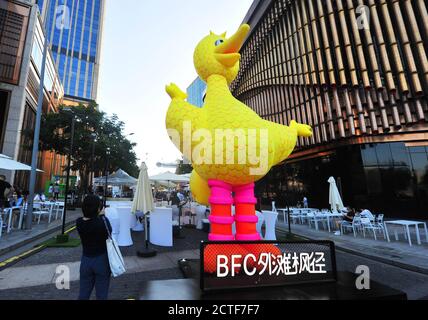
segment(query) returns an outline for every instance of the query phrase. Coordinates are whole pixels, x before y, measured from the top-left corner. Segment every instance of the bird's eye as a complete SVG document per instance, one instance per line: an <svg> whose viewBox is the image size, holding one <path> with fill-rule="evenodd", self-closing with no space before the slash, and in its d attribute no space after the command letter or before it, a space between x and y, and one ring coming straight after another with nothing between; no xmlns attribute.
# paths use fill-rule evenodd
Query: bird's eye
<svg viewBox="0 0 428 320"><path fill-rule="evenodd" d="M224 44L224 40L220 39L216 41L215 44L217 46L221 45L223 42Z"/></svg>

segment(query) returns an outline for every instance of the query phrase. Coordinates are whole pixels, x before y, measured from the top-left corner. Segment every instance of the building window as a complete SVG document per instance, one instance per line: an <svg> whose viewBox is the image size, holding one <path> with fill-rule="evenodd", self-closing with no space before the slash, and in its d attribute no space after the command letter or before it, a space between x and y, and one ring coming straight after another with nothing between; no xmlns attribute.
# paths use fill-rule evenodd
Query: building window
<svg viewBox="0 0 428 320"><path fill-rule="evenodd" d="M29 8L17 5L15 4L13 7L9 6L9 1L0 0L0 81L2 81L14 84L18 84L22 61L22 58L27 27L28 22Z"/></svg>
<svg viewBox="0 0 428 320"><path fill-rule="evenodd" d="M2 151L3 147L4 136L6 129L9 105L9 93L5 91L0 91L0 152Z"/></svg>

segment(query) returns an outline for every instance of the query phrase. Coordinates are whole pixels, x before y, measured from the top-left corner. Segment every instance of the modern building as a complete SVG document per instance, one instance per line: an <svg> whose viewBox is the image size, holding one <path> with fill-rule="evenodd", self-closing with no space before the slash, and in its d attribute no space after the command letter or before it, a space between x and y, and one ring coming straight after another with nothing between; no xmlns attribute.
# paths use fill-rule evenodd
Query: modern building
<svg viewBox="0 0 428 320"><path fill-rule="evenodd" d="M427 5L424 0L404 1L370 0L255 0L243 22L252 25L252 31L242 49L241 71L231 87L233 94L265 119L287 125L292 119L311 125L315 135L309 139L299 139L297 149L285 163L276 167L257 187L266 204L275 198L280 206L295 205L306 196L311 207L328 207L328 179L331 175L337 179L345 204L359 208L366 207L377 213L393 216L426 218L428 205L428 42Z"/></svg>
<svg viewBox="0 0 428 320"><path fill-rule="evenodd" d="M49 41L55 63L58 69L61 81L64 87L66 99L76 103L83 102L96 101L97 97L98 80L99 74L101 43L105 0L37 0L42 16L42 20L45 26L49 36Z"/></svg>
<svg viewBox="0 0 428 320"><path fill-rule="evenodd" d="M188 96L187 101L193 105L198 107L202 107L204 103L204 99L206 92L207 84L202 80L198 76L188 88L187 90L187 94Z"/></svg>
<svg viewBox="0 0 428 320"><path fill-rule="evenodd" d="M43 50L43 44L45 38L37 6L31 1L12 1L0 0L0 128L0 152L16 160L31 165L31 147L33 143L23 132L34 129L39 91L40 78ZM47 56L46 72L44 83L44 90L43 113L56 112L65 94L51 53ZM38 167L44 171L38 178L37 188L41 190L45 182L50 180L52 175L60 174L65 163L63 157L50 152L40 152ZM5 174L10 182L22 188L28 188L29 172L19 172L1 171L1 174Z"/></svg>

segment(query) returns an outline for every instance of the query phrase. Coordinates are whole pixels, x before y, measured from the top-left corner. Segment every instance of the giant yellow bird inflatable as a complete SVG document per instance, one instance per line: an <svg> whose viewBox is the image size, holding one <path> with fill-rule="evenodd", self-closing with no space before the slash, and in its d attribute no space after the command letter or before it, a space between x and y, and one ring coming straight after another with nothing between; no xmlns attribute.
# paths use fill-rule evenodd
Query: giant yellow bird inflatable
<svg viewBox="0 0 428 320"><path fill-rule="evenodd" d="M172 100L166 118L166 125L173 142L188 159L192 159L194 169L191 180L191 192L198 203L211 205L211 229L210 240L215 241L238 240L242 241L261 240L256 230L257 217L255 211L254 183L264 177L272 167L284 161L294 150L298 137L311 137L312 127L292 121L288 127L264 120L256 113L240 101L234 98L228 87L238 74L240 66L240 50L250 30L250 26L244 23L232 37L226 39L226 34L218 35L211 33L198 44L194 53L194 64L199 77L207 83L207 91L204 105L201 109L186 102L187 95L174 84L167 85L166 90ZM231 213L231 204L235 204L236 210L234 218ZM236 222L236 235L232 235L232 225Z"/></svg>

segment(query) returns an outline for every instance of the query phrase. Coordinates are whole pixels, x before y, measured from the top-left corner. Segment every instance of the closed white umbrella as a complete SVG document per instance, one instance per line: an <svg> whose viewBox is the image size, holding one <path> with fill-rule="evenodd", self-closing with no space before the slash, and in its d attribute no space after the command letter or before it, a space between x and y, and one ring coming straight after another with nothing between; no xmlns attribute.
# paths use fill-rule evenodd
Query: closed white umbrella
<svg viewBox="0 0 428 320"><path fill-rule="evenodd" d="M136 190L133 202L132 211L134 213L141 212L139 213L144 213L145 223L145 248L138 252L137 253L138 256L144 258L149 258L155 256L157 252L149 249L149 244L148 233L149 233L147 221L147 213L154 210L154 203L152 190L150 182L147 171L148 171L146 164L145 165L144 161L140 167L139 178L138 178Z"/></svg>
<svg viewBox="0 0 428 320"><path fill-rule="evenodd" d="M328 181L330 185L329 198L329 202L331 206L331 208L333 212L337 212L344 209L344 205L340 194L336 184L336 179L335 181L334 177L330 177Z"/></svg>
<svg viewBox="0 0 428 320"><path fill-rule="evenodd" d="M135 213L137 212L146 213L154 210L154 203L152 190L150 182L147 171L147 165L143 162L140 168L139 176L138 180L132 208L132 212Z"/></svg>
<svg viewBox="0 0 428 320"><path fill-rule="evenodd" d="M0 154L0 169L14 171L31 171L32 167L14 160L9 157L2 154ZM38 169L37 171L39 172L43 172L43 171Z"/></svg>

